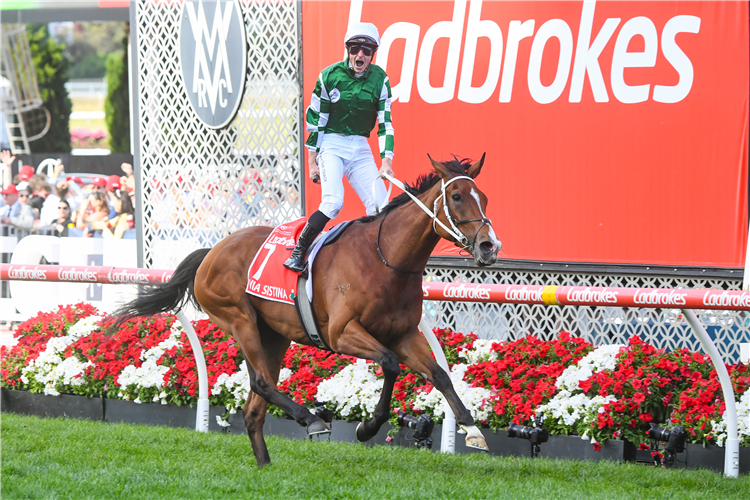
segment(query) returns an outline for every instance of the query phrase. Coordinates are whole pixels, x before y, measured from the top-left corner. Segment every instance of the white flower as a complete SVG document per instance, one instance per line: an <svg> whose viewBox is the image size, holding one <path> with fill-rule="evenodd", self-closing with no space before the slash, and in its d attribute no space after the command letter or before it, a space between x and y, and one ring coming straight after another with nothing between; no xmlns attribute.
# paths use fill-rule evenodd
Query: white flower
<svg viewBox="0 0 750 500"><path fill-rule="evenodd" d="M571 426L590 417L589 416L603 411L603 405L618 400L614 395L602 396L598 395L590 398L581 392L575 394L563 389L554 396L547 404L539 406L536 410L537 415L544 411L545 418L551 418L564 425Z"/></svg>
<svg viewBox="0 0 750 500"><path fill-rule="evenodd" d="M89 317L95 320L86 322L90 318L84 318L71 326L72 335L68 335L49 339L43 351L22 370L21 380L25 383L29 383L30 377L45 385L44 394L57 396L61 393L57 390L58 384L78 386L84 382L81 377L85 372L86 368L93 365L90 361L83 362L74 356L64 359L64 354L67 347L75 342L84 335L88 335L94 329L93 325L98 321L100 317Z"/></svg>
<svg viewBox="0 0 750 500"><path fill-rule="evenodd" d="M214 395L220 394L224 390L233 395L233 401L227 404L227 408L230 412L237 408L242 407L246 401L250 392L249 376L245 362L240 364L240 370L231 375L224 373L219 375L211 391Z"/></svg>
<svg viewBox="0 0 750 500"><path fill-rule="evenodd" d="M454 388L460 399L475 419L479 421L486 421L489 417L489 408L483 408L484 401L490 398L492 394L489 390L481 387L473 387L464 380L464 376L468 366L464 364L456 364L451 369L450 378ZM439 418L444 418L446 411L449 407L442 393L433 387L431 391L427 393L419 393L415 399L414 408L422 411L430 409L435 416Z"/></svg>
<svg viewBox="0 0 750 500"><path fill-rule="evenodd" d="M368 364L365 360L359 359L354 363L347 366L334 376L319 383L316 399L321 402L329 402L334 404L341 415L345 417L351 414L352 410L359 409L365 416L371 416L379 400L382 389L383 380L377 378L374 372L378 366L373 363Z"/></svg>
<svg viewBox="0 0 750 500"><path fill-rule="evenodd" d="M216 421L219 426L224 427L228 427L232 424L229 423L225 420L220 415L216 415Z"/></svg>
<svg viewBox="0 0 750 500"><path fill-rule="evenodd" d="M165 381L165 375L169 372L171 368L165 366L157 365L155 361L149 359L142 364L140 368L132 365L126 366L120 374L116 381L117 384L124 388L134 384L136 390L144 388L163 388Z"/></svg>
<svg viewBox="0 0 750 500"><path fill-rule="evenodd" d="M476 339L473 344L473 349L458 350L458 355L461 360L465 361L467 365L471 365L483 362L497 360L497 352L491 350L495 342L485 339Z"/></svg>
<svg viewBox="0 0 750 500"><path fill-rule="evenodd" d="M599 347L580 360L576 365L572 365L566 368L556 381L556 386L561 389L547 404L539 406L536 410L537 415L544 411L545 419L551 418L561 424L568 426L573 426L579 423L589 423L593 415L604 412L603 405L618 400L614 395L587 397L579 387L579 382L586 380L595 373L604 370L615 370L617 361L617 355L623 346L619 345L608 345Z"/></svg>
<svg viewBox="0 0 750 500"><path fill-rule="evenodd" d="M555 385L559 388L571 391L579 390L579 382L586 380L595 373L604 370L614 370L616 366L617 360L616 356L624 346L614 344L612 345L600 346L579 361L576 365L572 365L565 369L558 378Z"/></svg>
<svg viewBox="0 0 750 500"><path fill-rule="evenodd" d="M287 368L281 368L279 376L278 384L280 384L290 378L292 374L291 370Z"/></svg>
<svg viewBox="0 0 750 500"><path fill-rule="evenodd" d="M101 316L90 316L81 319L69 327L68 332L68 336L75 338L75 340L89 335L98 329L96 324L101 320Z"/></svg>
<svg viewBox="0 0 750 500"><path fill-rule="evenodd" d="M133 390L133 396L137 396L135 401L140 403L139 394L142 389L151 388L159 389L164 387L166 375L172 368L158 364L159 360L167 350L179 345L181 330L173 327L170 334L167 338L151 349L143 350L139 356L142 361L141 367L129 365L124 368L116 380L117 384L121 387L121 394ZM152 398L153 403L161 400L166 405L167 393L163 390L157 395Z"/></svg>
<svg viewBox="0 0 750 500"><path fill-rule="evenodd" d="M738 435L738 440L742 441L745 436L750 436L750 388L741 395L740 402L736 403ZM722 416L719 420L712 420L711 424L716 436L718 446L723 447L727 437L726 425L727 411L725 410Z"/></svg>

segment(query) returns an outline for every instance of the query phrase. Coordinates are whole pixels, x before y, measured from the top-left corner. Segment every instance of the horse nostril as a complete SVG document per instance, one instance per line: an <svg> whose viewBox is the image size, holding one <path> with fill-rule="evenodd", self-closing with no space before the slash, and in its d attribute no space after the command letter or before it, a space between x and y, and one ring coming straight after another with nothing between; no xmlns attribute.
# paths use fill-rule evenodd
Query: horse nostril
<svg viewBox="0 0 750 500"><path fill-rule="evenodd" d="M480 243L479 247L481 252L486 255L492 253L494 250L494 244L488 241L485 241Z"/></svg>

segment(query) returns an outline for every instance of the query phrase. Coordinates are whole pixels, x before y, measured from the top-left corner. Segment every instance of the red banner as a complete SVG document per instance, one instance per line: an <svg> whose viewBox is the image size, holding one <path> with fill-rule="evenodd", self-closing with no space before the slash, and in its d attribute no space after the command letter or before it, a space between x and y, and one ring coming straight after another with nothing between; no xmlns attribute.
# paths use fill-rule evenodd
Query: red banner
<svg viewBox="0 0 750 500"><path fill-rule="evenodd" d="M489 197L488 215L504 247L499 257L508 259L726 267L743 267L748 225L748 102L749 74L748 2L723 1L649 2L548 2L475 0L413 1L308 1L302 4L305 107L320 70L344 57L343 38L350 20L376 23L383 41L374 61L387 70L396 97L392 109L395 138L394 170L398 178L410 183L430 168L426 154L449 160L452 154L476 159L487 151L487 161L477 184ZM361 204L348 185L341 220L365 215ZM306 180L306 213L314 212L320 200L320 187ZM454 255L456 250L446 242L437 247L436 254ZM377 139L374 131L370 142L377 156Z"/></svg>

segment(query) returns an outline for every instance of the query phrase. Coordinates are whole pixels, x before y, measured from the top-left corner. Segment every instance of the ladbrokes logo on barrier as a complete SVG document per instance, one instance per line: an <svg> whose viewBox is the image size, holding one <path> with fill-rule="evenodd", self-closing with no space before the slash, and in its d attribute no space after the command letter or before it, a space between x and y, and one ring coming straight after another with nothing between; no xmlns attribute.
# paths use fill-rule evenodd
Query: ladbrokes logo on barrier
<svg viewBox="0 0 750 500"><path fill-rule="evenodd" d="M685 306L687 302L687 293L676 290L666 290L662 291L658 290L642 290L640 289L635 292L633 300L636 304L645 305Z"/></svg>
<svg viewBox="0 0 750 500"><path fill-rule="evenodd" d="M727 291L720 292L708 290L703 297L703 304L707 306L722 307L729 307L746 308L750 307L750 294L746 293L731 293Z"/></svg>
<svg viewBox="0 0 750 500"><path fill-rule="evenodd" d="M518 286L510 285L505 293L505 300L511 302L543 302L543 291L541 288L536 290L527 288L527 286Z"/></svg>
<svg viewBox="0 0 750 500"><path fill-rule="evenodd" d="M34 267L27 269L25 265L20 267L12 267L9 271L8 275L10 279L27 280L46 280L46 272L43 270Z"/></svg>
<svg viewBox="0 0 750 500"><path fill-rule="evenodd" d="M134 272L129 272L125 270L117 272L110 271L107 276L111 283L122 283L139 284L143 285L148 284L149 280L148 274L142 273L137 270Z"/></svg>
<svg viewBox="0 0 750 500"><path fill-rule="evenodd" d="M194 110L202 122L214 129L225 127L234 117L242 100L246 71L246 62L247 50L244 24L238 0L186 0L182 8L179 47L180 45L180 61L185 89Z"/></svg>
<svg viewBox="0 0 750 500"><path fill-rule="evenodd" d="M490 288L472 285L460 284L462 285L446 285L443 291L443 295L445 298L468 299L475 299L486 300L490 299Z"/></svg>
<svg viewBox="0 0 750 500"><path fill-rule="evenodd" d="M58 279L61 281L90 282L96 282L97 278L96 271L89 268L78 269L74 267L67 269L60 269L58 272Z"/></svg>
<svg viewBox="0 0 750 500"><path fill-rule="evenodd" d="M582 290L578 289L569 290L567 294L567 299L569 302L588 303L604 303L613 304L617 303L617 297L618 293L617 291L605 289L601 290L593 290L587 287Z"/></svg>

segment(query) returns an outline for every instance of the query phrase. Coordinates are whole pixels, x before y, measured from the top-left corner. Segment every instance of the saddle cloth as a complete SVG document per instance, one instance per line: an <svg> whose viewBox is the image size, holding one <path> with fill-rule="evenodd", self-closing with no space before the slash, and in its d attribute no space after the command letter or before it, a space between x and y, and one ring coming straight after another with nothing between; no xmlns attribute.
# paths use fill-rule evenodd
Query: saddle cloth
<svg viewBox="0 0 750 500"><path fill-rule="evenodd" d="M294 305L294 295L296 291L298 274L282 266L291 253L306 222L306 218L301 218L294 221L276 226L256 254L248 270L248 281L246 293L269 300Z"/></svg>
<svg viewBox="0 0 750 500"><path fill-rule="evenodd" d="M277 226L267 238L253 259L248 270L248 281L246 289L246 293L265 299L295 305L294 298L297 294L297 290L299 274L286 268L282 265L290 255L307 220L305 217ZM307 251L308 270L312 269L313 260L321 247L333 242L352 221L346 221L319 235ZM307 282L307 298L312 302L312 278L311 273Z"/></svg>

